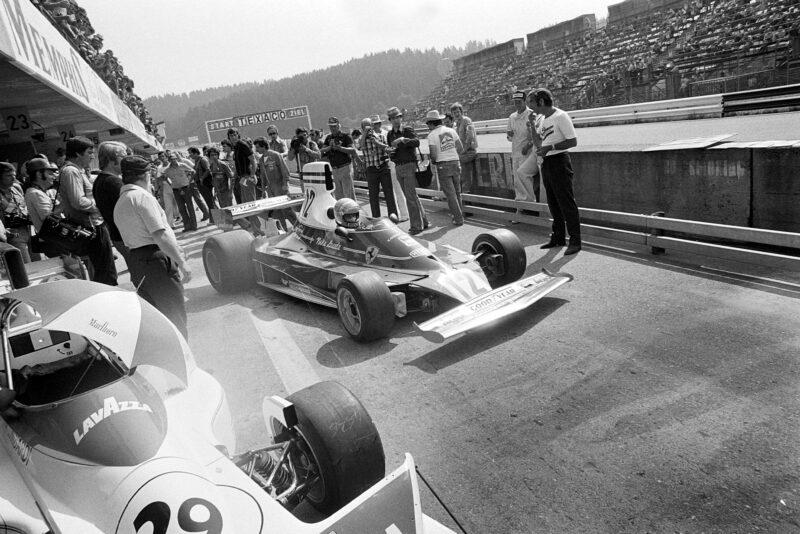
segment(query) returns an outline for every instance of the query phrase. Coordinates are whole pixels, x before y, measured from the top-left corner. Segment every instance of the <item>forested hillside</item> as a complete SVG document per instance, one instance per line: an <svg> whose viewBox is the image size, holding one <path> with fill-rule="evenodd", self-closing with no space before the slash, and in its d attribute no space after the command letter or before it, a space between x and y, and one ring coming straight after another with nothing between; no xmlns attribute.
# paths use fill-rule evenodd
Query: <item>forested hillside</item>
<svg viewBox="0 0 800 534"><path fill-rule="evenodd" d="M309 106L314 127L324 128L328 116L338 116L345 127L355 126L362 117L377 113L385 114L386 109L394 105L411 109L417 101L426 96L447 73L451 60L495 44L490 41L483 42L471 41L463 47L449 47L442 50L391 50L350 60L345 63L279 80L234 85L202 90L177 95L173 94L149 98L144 103L156 121L165 120L168 142L195 136L205 140L205 121L225 117L302 105Z"/></svg>

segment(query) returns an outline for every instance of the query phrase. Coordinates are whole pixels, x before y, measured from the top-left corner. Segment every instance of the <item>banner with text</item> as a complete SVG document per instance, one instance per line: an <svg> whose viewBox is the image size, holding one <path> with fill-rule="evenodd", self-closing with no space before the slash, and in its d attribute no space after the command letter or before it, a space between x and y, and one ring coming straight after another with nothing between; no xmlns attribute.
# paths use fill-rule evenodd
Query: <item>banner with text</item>
<svg viewBox="0 0 800 534"><path fill-rule="evenodd" d="M267 136L267 127L271 125L277 127L280 137L284 139L291 139L294 135L295 129L299 127L311 128L309 111L307 106L296 106L296 107L267 111L220 119L206 121L206 128L209 142L218 143L227 137L227 129L232 128L238 129L241 136L253 139L259 136Z"/></svg>

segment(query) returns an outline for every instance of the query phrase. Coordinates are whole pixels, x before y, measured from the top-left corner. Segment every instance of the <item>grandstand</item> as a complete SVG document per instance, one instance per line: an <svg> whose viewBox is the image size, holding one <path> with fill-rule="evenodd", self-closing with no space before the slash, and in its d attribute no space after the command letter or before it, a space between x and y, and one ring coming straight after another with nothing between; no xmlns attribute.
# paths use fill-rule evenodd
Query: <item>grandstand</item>
<svg viewBox="0 0 800 534"><path fill-rule="evenodd" d="M571 110L627 104L761 88L800 82L800 2L793 0L629 0L609 7L609 18L597 22L593 15L585 15L527 35L527 47L521 49L519 38L459 59L450 75L439 83L416 107L419 118L429 109L443 108L451 102L459 101L466 105L473 120L485 120L508 116L512 109L510 94L517 88L547 87L552 90L559 106Z"/></svg>

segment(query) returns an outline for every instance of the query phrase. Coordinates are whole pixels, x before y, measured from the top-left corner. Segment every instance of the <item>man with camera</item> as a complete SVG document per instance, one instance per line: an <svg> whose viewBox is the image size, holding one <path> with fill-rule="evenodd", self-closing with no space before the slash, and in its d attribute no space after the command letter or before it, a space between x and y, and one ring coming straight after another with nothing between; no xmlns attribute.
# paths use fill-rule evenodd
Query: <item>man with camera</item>
<svg viewBox="0 0 800 534"><path fill-rule="evenodd" d="M118 285L116 269L110 234L93 196L93 185L87 170L90 166L95 154L95 146L91 140L82 136L77 136L67 140L66 145L67 161L60 171L59 180L59 190L62 212L68 221L85 229L93 229L94 236L86 251L91 265L92 281L114 286Z"/></svg>
<svg viewBox="0 0 800 534"><path fill-rule="evenodd" d="M319 148L316 143L308 138L308 132L306 128L299 126L296 130L296 135L292 138L288 152L288 161L296 161L298 174L304 165L310 162L317 161L321 158L321 154Z"/></svg>
<svg viewBox="0 0 800 534"><path fill-rule="evenodd" d="M359 148L362 152L366 171L371 212L373 217L380 217L380 191L382 187L387 207L388 214L398 214L394 196L390 170L388 165L389 157L387 150L389 145L381 129L375 130L371 118L364 118L361 122L363 135L359 140Z"/></svg>
<svg viewBox="0 0 800 534"><path fill-rule="evenodd" d="M27 207L22 189L16 179L16 169L14 165L6 162L0 162L0 209L2 209L2 222L6 230L6 239L7 243L19 249L23 259L24 263L29 263L31 259L29 248L31 240L31 234L30 230L31 220L28 215Z"/></svg>
<svg viewBox="0 0 800 534"><path fill-rule="evenodd" d="M333 177L335 186L334 195L337 200L346 197L356 200L352 174L352 157L357 153L351 136L342 132L338 118L330 117L327 122L331 133L325 138L320 154L329 161L333 170Z"/></svg>

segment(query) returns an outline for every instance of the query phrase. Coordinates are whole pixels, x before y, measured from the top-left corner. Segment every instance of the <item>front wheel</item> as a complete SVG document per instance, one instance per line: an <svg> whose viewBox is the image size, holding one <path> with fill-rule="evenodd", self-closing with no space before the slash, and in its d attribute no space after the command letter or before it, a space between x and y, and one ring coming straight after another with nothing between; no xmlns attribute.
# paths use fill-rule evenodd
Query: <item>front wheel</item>
<svg viewBox="0 0 800 534"><path fill-rule="evenodd" d="M394 303L390 290L378 274L371 271L364 271L348 276L341 280L337 288L337 307L342 324L350 335L358 341L368 341L378 339L386 336L393 326L395 318Z"/></svg>
<svg viewBox="0 0 800 534"><path fill-rule="evenodd" d="M381 439L372 419L355 395L339 383L329 381L316 384L298 391L286 398L295 405L298 422L293 430L301 439L300 447L304 456L301 468L316 475L316 479L312 481L306 497L316 509L327 514L334 513L383 478L385 474L385 458ZM272 429L276 436L286 429L278 422L272 419Z"/></svg>
<svg viewBox="0 0 800 534"><path fill-rule="evenodd" d="M525 272L527 262L525 250L517 235L506 229L498 229L477 236L473 243L472 253L478 256L478 261L491 287L496 288L515 281L522 277Z"/></svg>
<svg viewBox="0 0 800 534"><path fill-rule="evenodd" d="M208 279L215 290L221 293L230 293L246 289L255 283L255 278L253 262L251 255L251 244L254 237L245 230L236 230L211 237L205 241L202 252L203 265Z"/></svg>

